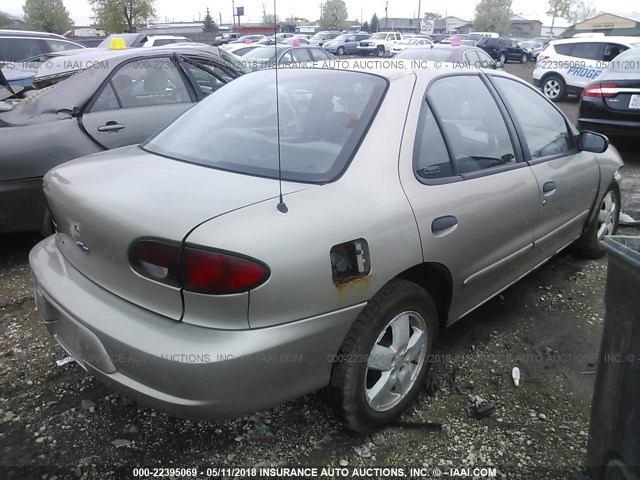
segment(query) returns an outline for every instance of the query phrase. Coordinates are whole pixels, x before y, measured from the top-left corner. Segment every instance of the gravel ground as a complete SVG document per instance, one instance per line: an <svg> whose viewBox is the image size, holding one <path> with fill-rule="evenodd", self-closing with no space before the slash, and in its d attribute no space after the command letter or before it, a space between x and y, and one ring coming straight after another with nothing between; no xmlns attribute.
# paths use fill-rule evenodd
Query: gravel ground
<svg viewBox="0 0 640 480"><path fill-rule="evenodd" d="M67 355L48 335L36 316L26 255L38 238L32 235L0 236L0 478L131 478L131 467L194 467L282 465L347 466L429 466L444 470L469 466L497 466L500 478L580 479L585 458L591 397L603 319L606 260L584 261L564 252L442 334L432 379L439 386L434 393L425 391L399 424L371 437L353 434L342 427L317 393L232 422L192 422L168 417L162 413L143 407L97 383L73 363L58 368L54 361ZM640 158L631 151L623 155L628 163L623 193L628 211L639 211ZM479 420L468 416L469 407L486 401L496 408L490 416ZM523 372L519 389L513 385L510 372L515 365ZM569 100L559 106L575 119L577 102ZM516 65L507 68L530 78L531 71ZM623 231L637 236L638 228Z"/></svg>

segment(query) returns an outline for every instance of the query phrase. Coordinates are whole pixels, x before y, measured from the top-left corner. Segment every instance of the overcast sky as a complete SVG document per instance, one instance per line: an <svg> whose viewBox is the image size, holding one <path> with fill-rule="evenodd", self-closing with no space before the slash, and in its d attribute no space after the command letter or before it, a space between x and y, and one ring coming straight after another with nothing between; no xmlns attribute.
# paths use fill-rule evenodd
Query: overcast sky
<svg viewBox="0 0 640 480"><path fill-rule="evenodd" d="M155 0L158 21L189 21L201 19L208 5L217 23L221 13L223 23L231 22L232 0L184 0L177 2L173 0ZM422 12L435 11L443 15L453 15L469 20L473 18L476 0L457 0L450 2L424 0L420 3ZM283 19L292 15L315 20L319 17L321 0L277 0L278 16ZM384 16L385 0L345 0L348 8L349 19L370 19L374 12L380 17ZM625 13L640 12L640 3L636 0L590 0L597 10L613 13ZM235 6L245 6L245 15L241 22L257 22L261 20L263 3L268 13L273 12L273 0L235 0ZM92 13L88 0L63 0L76 25L89 25L92 21ZM543 17L548 7L547 0L513 0L512 10L517 14L534 17ZM413 17L418 9L418 0L388 0L388 17ZM25 0L1 0L0 10L16 15L22 15L22 6Z"/></svg>

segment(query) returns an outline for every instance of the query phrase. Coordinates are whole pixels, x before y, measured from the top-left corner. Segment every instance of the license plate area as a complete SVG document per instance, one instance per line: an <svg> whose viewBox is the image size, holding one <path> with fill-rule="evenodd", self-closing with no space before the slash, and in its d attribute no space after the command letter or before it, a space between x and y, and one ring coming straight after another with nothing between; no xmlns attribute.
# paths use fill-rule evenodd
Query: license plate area
<svg viewBox="0 0 640 480"><path fill-rule="evenodd" d="M640 94L632 94L630 98L629 105L629 109L640 109Z"/></svg>

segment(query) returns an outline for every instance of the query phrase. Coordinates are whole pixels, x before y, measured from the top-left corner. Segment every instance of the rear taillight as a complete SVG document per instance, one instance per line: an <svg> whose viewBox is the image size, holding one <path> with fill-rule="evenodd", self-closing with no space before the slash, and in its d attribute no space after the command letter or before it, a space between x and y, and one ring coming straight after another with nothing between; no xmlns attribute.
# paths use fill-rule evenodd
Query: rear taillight
<svg viewBox="0 0 640 480"><path fill-rule="evenodd" d="M133 269L141 275L159 282L173 286L179 286L178 273L178 262L180 249L179 244L175 244L156 240L140 240L133 243L129 251L129 261Z"/></svg>
<svg viewBox="0 0 640 480"><path fill-rule="evenodd" d="M212 294L228 294L248 291L258 286L268 279L269 271L267 267L255 261L224 253L197 249L190 247L186 247L185 252L183 275L184 288L189 291Z"/></svg>
<svg viewBox="0 0 640 480"><path fill-rule="evenodd" d="M609 98L613 97L619 93L619 89L618 85L612 84L593 84L586 87L583 92L583 96L587 97L604 98Z"/></svg>
<svg viewBox="0 0 640 480"><path fill-rule="evenodd" d="M265 282L269 276L269 269L258 261L241 257L230 253L213 251L192 247L187 247L181 252L180 244L148 239L136 241L131 247L129 253L129 260L132 267L140 275L171 286L182 287L188 291L200 293L218 295L245 292L254 288Z"/></svg>

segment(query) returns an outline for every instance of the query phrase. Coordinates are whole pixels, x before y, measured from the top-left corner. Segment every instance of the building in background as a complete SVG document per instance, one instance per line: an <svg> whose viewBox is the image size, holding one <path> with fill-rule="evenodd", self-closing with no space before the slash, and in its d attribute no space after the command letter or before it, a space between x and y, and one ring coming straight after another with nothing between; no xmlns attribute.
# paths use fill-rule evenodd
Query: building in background
<svg viewBox="0 0 640 480"><path fill-rule="evenodd" d="M383 17L379 19L379 31L393 31L403 33L416 33L420 27L420 18L390 18Z"/></svg>
<svg viewBox="0 0 640 480"><path fill-rule="evenodd" d="M462 34L469 33L472 29L472 22L452 16L449 16L444 18L438 19L433 22L433 34Z"/></svg>
<svg viewBox="0 0 640 480"><path fill-rule="evenodd" d="M571 37L576 34L585 33L601 33L608 36L640 36L640 14L623 14L601 13L601 14L570 26L563 31L559 36L566 37Z"/></svg>
<svg viewBox="0 0 640 480"><path fill-rule="evenodd" d="M520 15L515 15L510 17L509 32L509 36L520 38L532 38L541 36L543 22L536 19L528 19Z"/></svg>

